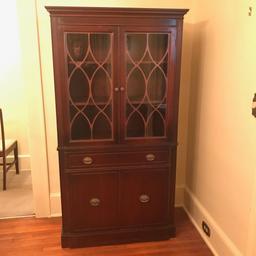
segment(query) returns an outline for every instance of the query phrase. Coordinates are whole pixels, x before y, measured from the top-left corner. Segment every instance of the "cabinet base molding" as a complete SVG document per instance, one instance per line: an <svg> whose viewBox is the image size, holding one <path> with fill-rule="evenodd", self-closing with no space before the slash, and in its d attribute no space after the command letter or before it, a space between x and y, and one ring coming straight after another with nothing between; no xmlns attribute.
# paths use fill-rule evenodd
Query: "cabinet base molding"
<svg viewBox="0 0 256 256"><path fill-rule="evenodd" d="M175 237L176 231L174 226L165 226L161 227L140 228L128 229L124 229L99 231L95 232L96 231L89 232L87 231L83 233L68 233L62 232L61 238L62 248L74 248L95 246L104 245L117 244L138 242L157 241L163 240L167 240L173 237Z"/></svg>

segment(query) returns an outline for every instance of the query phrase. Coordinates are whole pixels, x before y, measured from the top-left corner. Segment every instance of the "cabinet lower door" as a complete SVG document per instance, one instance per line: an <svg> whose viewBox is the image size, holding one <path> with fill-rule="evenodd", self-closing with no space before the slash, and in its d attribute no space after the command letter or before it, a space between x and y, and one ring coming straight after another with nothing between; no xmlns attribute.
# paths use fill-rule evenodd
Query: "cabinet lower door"
<svg viewBox="0 0 256 256"><path fill-rule="evenodd" d="M169 184L169 180L168 169L142 169L138 171L125 171L121 173L120 184L120 200L121 222L122 226L132 226L147 225L164 224L168 222L169 210L169 194L168 190Z"/></svg>
<svg viewBox="0 0 256 256"><path fill-rule="evenodd" d="M101 228L115 226L117 221L118 197L118 173L111 173L83 174L72 173L68 175L67 181L69 186L67 195L68 205L68 215L69 231L75 231L96 228Z"/></svg>

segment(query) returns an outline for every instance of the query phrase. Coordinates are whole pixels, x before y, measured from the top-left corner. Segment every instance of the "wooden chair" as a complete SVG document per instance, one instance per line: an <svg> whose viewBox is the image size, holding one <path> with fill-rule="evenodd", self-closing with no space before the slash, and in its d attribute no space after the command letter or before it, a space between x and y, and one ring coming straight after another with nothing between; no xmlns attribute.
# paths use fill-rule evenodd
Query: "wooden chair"
<svg viewBox="0 0 256 256"><path fill-rule="evenodd" d="M19 174L18 152L18 145L16 140L9 139L5 139L4 128L3 118L2 109L0 109L0 126L1 131L0 148L0 159L2 159L2 161L0 163L1 166L3 166L3 190L6 190L6 175L9 169L15 164L16 172L16 174ZM7 162L7 156L13 152L14 154L14 158L12 162Z"/></svg>

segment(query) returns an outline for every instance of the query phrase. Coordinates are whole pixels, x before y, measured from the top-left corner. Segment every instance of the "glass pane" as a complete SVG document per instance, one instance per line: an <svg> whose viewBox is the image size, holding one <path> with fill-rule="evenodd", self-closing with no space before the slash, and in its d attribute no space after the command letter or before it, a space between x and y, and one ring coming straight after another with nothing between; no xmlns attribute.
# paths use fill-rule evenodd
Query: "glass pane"
<svg viewBox="0 0 256 256"><path fill-rule="evenodd" d="M144 136L145 129L144 120L141 115L140 116L138 112L134 112L130 117L128 120L127 125L127 133L128 137L140 137Z"/></svg>
<svg viewBox="0 0 256 256"><path fill-rule="evenodd" d="M82 102L86 102L88 100L89 94L89 82L88 80L84 74L80 69L76 69L76 70L71 76L69 85L69 89L71 100L76 103Z"/></svg>
<svg viewBox="0 0 256 256"><path fill-rule="evenodd" d="M113 70L112 72L113 65L112 61L113 57L112 43L113 37L112 33L66 33L66 51L68 75L68 85L70 101L70 135L72 140L113 140L113 117L112 113L113 103L112 94L113 82L112 78Z"/></svg>
<svg viewBox="0 0 256 256"><path fill-rule="evenodd" d="M106 105L108 102L110 98L111 94L111 82L109 77L104 69L101 68L97 70L97 71L93 77L92 80L92 98L95 103L100 107L102 105Z"/></svg>
<svg viewBox="0 0 256 256"><path fill-rule="evenodd" d="M83 112L89 120L90 123L94 123L93 122L95 118L99 112L99 109L95 106L91 104L88 104L83 111Z"/></svg>
<svg viewBox="0 0 256 256"><path fill-rule="evenodd" d="M150 117L148 121L147 127L146 130L146 136L164 136L164 122L163 118L159 112L158 111L154 111Z"/></svg>
<svg viewBox="0 0 256 256"><path fill-rule="evenodd" d="M167 68L169 38L169 34L165 33L126 33L126 89L126 111L126 137L130 138L135 137L166 137L166 108L167 82Z"/></svg>
<svg viewBox="0 0 256 256"><path fill-rule="evenodd" d="M167 53L168 41L168 34L149 34L148 39L149 51L154 61L159 62L164 58Z"/></svg>
<svg viewBox="0 0 256 256"><path fill-rule="evenodd" d="M68 35L67 33L67 46L68 54L71 58L72 60L77 61L82 61L84 58L88 49L88 34L73 34L69 33Z"/></svg>
<svg viewBox="0 0 256 256"><path fill-rule="evenodd" d="M133 102L134 101L139 101L143 99L145 92L145 80L142 73L139 69L134 69L130 74L128 77L127 82L127 95L129 100Z"/></svg>
<svg viewBox="0 0 256 256"><path fill-rule="evenodd" d="M103 139L107 136L111 136L111 127L109 119L106 115L100 114L96 119L93 126L93 138L98 139Z"/></svg>
<svg viewBox="0 0 256 256"><path fill-rule="evenodd" d="M159 68L156 68L151 74L148 80L147 91L147 95L151 102L160 102L164 99L165 95L166 85L166 78L163 72L164 71Z"/></svg>
<svg viewBox="0 0 256 256"><path fill-rule="evenodd" d="M134 62L138 61L143 57L146 50L146 46L147 42L146 34L133 34L129 33L131 34L127 34L127 54L129 58L129 61L133 61Z"/></svg>
<svg viewBox="0 0 256 256"><path fill-rule="evenodd" d="M106 62L106 60L111 52L110 50L111 46L110 35L108 34L91 34L90 37L90 45L92 52L92 54L98 62L102 63Z"/></svg>
<svg viewBox="0 0 256 256"><path fill-rule="evenodd" d="M74 140L89 139L91 136L91 131L90 126L88 121L82 114L78 114L75 118L72 124L71 139Z"/></svg>

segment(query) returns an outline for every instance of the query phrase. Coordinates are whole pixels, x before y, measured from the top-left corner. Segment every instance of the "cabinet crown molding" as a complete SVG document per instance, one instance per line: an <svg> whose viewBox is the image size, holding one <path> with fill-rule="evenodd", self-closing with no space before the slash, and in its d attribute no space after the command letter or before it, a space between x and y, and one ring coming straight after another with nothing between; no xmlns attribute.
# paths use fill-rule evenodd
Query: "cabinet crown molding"
<svg viewBox="0 0 256 256"><path fill-rule="evenodd" d="M159 8L124 8L102 7L79 7L49 6L45 6L45 7L51 16L85 16L83 15L91 16L99 16L97 15L106 16L131 16L131 15L135 16L152 17L156 17L158 16L162 18L182 18L190 9L181 9Z"/></svg>

